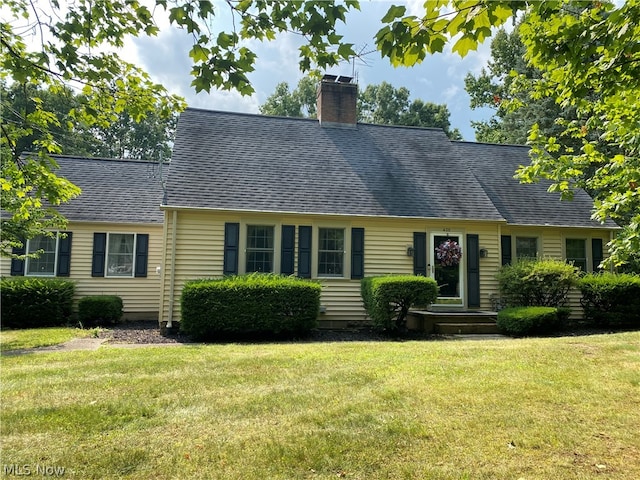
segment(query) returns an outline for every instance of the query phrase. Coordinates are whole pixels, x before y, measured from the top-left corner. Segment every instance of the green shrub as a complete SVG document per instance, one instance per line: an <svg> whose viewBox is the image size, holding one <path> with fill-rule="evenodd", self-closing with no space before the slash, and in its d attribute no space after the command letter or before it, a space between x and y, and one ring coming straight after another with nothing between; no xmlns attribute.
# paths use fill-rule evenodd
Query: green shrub
<svg viewBox="0 0 640 480"><path fill-rule="evenodd" d="M253 274L241 276L235 276L218 279L204 279L187 282L182 290L181 299L181 308L182 316L180 329L195 339L227 338L241 336L273 335L284 336L305 334L317 326L317 317L319 313L321 286L314 282L293 277L286 277L273 274Z"/></svg>
<svg viewBox="0 0 640 480"><path fill-rule="evenodd" d="M365 310L377 329L391 333L402 331L406 329L406 317L409 309L415 306L425 307L432 303L436 300L438 292L438 285L433 279L419 276L401 275L388 275L390 276L367 277L361 280L361 293Z"/></svg>
<svg viewBox="0 0 640 480"><path fill-rule="evenodd" d="M531 307L513 307L501 310L498 314L497 319L497 325L500 330L505 333L512 336L523 336L535 334L543 334L553 332L562 328L570 313L568 309L551 307L537 306Z"/></svg>
<svg viewBox="0 0 640 480"><path fill-rule="evenodd" d="M579 280L578 269L571 265L558 260L547 259L543 260L522 260L510 265L506 265L501 268L496 276L498 281L502 302L509 306L537 306L560 307L566 303L569 290L577 285Z"/></svg>
<svg viewBox="0 0 640 480"><path fill-rule="evenodd" d="M603 273L587 275L580 280L579 287L582 293L582 298L581 302L585 312L586 319L594 324L604 326L640 326L640 276L628 274L620 274Z"/></svg>
<svg viewBox="0 0 640 480"><path fill-rule="evenodd" d="M106 325L116 323L120 320L123 314L123 302L121 297L113 295L101 295L97 296L89 296L81 298L78 303L78 319L83 326L95 326Z"/></svg>
<svg viewBox="0 0 640 480"><path fill-rule="evenodd" d="M3 278L0 282L2 317L2 326L12 328L34 328L66 325L69 321L72 313L73 297L75 290L75 285L72 281L52 278L21 277L9 279Z"/></svg>

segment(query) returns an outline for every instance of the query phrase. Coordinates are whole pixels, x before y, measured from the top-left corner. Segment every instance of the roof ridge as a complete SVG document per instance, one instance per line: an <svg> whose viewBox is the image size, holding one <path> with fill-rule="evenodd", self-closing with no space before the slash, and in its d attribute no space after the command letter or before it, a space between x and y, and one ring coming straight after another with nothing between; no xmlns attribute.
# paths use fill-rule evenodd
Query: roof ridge
<svg viewBox="0 0 640 480"><path fill-rule="evenodd" d="M79 160L86 161L104 162L123 163L134 163L147 164L160 163L155 160L149 160L129 158L121 158L99 157L91 157L76 155L50 154L50 156L55 159ZM170 163L170 159L167 159L162 161L165 163Z"/></svg>

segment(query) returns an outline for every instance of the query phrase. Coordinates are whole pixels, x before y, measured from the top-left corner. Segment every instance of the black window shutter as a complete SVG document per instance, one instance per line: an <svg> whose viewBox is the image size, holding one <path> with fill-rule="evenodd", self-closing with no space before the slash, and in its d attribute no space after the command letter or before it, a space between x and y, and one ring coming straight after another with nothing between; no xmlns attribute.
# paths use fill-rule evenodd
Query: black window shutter
<svg viewBox="0 0 640 480"><path fill-rule="evenodd" d="M282 228L281 251L281 264L280 273L284 275L292 275L295 270L294 266L295 260L295 226L291 225L283 225Z"/></svg>
<svg viewBox="0 0 640 480"><path fill-rule="evenodd" d="M364 276L364 228L352 228L351 251L351 279L362 279Z"/></svg>
<svg viewBox="0 0 640 480"><path fill-rule="evenodd" d="M476 234L467 234L467 266L468 300L468 308L480 307L480 280L479 243L479 236Z"/></svg>
<svg viewBox="0 0 640 480"><path fill-rule="evenodd" d="M62 232L65 236L60 236L58 240L58 248L57 271L57 276L64 277L70 276L70 262L71 252L72 236L72 232Z"/></svg>
<svg viewBox="0 0 640 480"><path fill-rule="evenodd" d="M11 259L10 274L12 276L23 276L25 268L25 261L23 260L13 258ZM17 255L24 255L26 252L26 240L22 240L22 247L13 247L12 254Z"/></svg>
<svg viewBox="0 0 640 480"><path fill-rule="evenodd" d="M414 275L427 276L427 262L426 239L426 232L414 232L413 237L413 263Z"/></svg>
<svg viewBox="0 0 640 480"><path fill-rule="evenodd" d="M312 226L299 226L298 251L298 276L302 278L311 278L311 265L312 231Z"/></svg>
<svg viewBox="0 0 640 480"><path fill-rule="evenodd" d="M592 241L592 251L593 271L595 272L600 270L599 266L603 259L603 239L593 238Z"/></svg>
<svg viewBox="0 0 640 480"><path fill-rule="evenodd" d="M512 252L511 235L502 235L501 238L501 247L502 265L506 265L511 264L512 260Z"/></svg>
<svg viewBox="0 0 640 480"><path fill-rule="evenodd" d="M106 243L107 233L94 233L93 245L92 268L92 277L105 277L105 265L106 247Z"/></svg>
<svg viewBox="0 0 640 480"><path fill-rule="evenodd" d="M135 277L147 277L148 265L148 256L149 234L136 234L135 261Z"/></svg>
<svg viewBox="0 0 640 480"><path fill-rule="evenodd" d="M239 236L240 224L238 223L225 223L224 257L223 274L226 275L233 275L238 273Z"/></svg>

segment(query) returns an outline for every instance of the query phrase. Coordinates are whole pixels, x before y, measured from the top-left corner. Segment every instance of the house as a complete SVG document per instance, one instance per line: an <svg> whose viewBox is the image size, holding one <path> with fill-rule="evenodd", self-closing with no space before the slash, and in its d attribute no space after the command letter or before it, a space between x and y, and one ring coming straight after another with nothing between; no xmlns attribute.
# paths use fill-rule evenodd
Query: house
<svg viewBox="0 0 640 480"><path fill-rule="evenodd" d="M159 165L142 161L54 156L60 167L57 174L66 178L82 189L81 196L58 208L69 221L65 235L58 235L54 238L37 237L26 242L25 249L30 253L41 249L45 252L38 258L21 261L2 258L0 265L2 276L64 277L76 282L76 298L92 295L114 294L123 298L124 319L157 319L163 239L163 214L159 207L162 202L163 190Z"/></svg>
<svg viewBox="0 0 640 480"><path fill-rule="evenodd" d="M180 293L185 280L259 271L293 275L318 280L322 285L320 324L325 327L342 327L367 320L360 296L360 279L367 276L395 273L433 276L442 287L435 307L461 310L491 309L497 290L495 275L502 264L521 257L551 257L571 260L588 272L598 267L616 227L612 222L602 225L591 220L592 201L586 193L578 191L573 202L560 202L557 196L547 193L548 184L521 185L512 177L518 165L529 163L527 147L453 142L439 129L356 124L357 87L350 78L326 76L319 86L317 120L188 109L181 115L162 209L164 213L162 288L160 295L160 321L171 326L180 320Z"/></svg>

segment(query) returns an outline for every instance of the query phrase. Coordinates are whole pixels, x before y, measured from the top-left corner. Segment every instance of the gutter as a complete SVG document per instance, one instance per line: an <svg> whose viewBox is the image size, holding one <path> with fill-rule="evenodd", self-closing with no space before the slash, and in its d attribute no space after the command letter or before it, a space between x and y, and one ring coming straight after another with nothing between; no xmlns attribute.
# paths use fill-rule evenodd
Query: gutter
<svg viewBox="0 0 640 480"><path fill-rule="evenodd" d="M177 236L177 220L178 212L174 209L172 219L172 233L171 256L170 274L169 299L169 311L167 325L167 329L172 328L172 324L175 298L175 263Z"/></svg>
<svg viewBox="0 0 640 480"><path fill-rule="evenodd" d="M391 219L410 220L433 221L457 221L488 222L493 223L498 222L507 224L507 220L501 217L492 219L432 217L408 216L380 215L348 213L326 213L295 211L261 210L249 209L227 208L195 207L196 206L161 205L160 209L164 211L176 211L178 210L185 211L219 213L252 214L264 214L323 217L378 219Z"/></svg>

